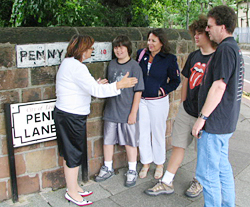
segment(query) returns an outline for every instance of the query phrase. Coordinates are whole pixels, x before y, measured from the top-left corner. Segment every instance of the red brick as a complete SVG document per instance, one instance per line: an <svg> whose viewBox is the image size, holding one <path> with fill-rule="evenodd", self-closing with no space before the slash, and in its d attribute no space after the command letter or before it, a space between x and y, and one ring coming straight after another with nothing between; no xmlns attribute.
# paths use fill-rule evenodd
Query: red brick
<svg viewBox="0 0 250 207"><path fill-rule="evenodd" d="M26 166L24 158L22 154L18 154L20 155L15 155L16 171L17 176L25 173L26 171Z"/></svg>
<svg viewBox="0 0 250 207"><path fill-rule="evenodd" d="M0 80L1 78L0 90L5 90L19 88L26 88L28 85L28 69L12 69L14 70L10 70L0 71Z"/></svg>
<svg viewBox="0 0 250 207"><path fill-rule="evenodd" d="M3 92L0 92L0 112L3 112L4 110L4 104L7 103L16 103L20 102L19 97L19 92L17 91L7 91Z"/></svg>
<svg viewBox="0 0 250 207"><path fill-rule="evenodd" d="M32 68L31 71L31 84L34 85L40 85L51 84L55 83L56 70L55 66L50 66L52 67L40 67L39 70L36 68Z"/></svg>
<svg viewBox="0 0 250 207"><path fill-rule="evenodd" d="M126 152L121 152L119 153L115 153L113 157L114 157L113 160L113 165L114 169L115 169L127 166L128 162L127 164L127 157Z"/></svg>
<svg viewBox="0 0 250 207"><path fill-rule="evenodd" d="M184 54L188 52L188 45L186 41L179 41L177 45L177 54L179 54L183 53Z"/></svg>
<svg viewBox="0 0 250 207"><path fill-rule="evenodd" d="M3 137L2 140L2 154L4 155L8 154L7 141L6 137Z"/></svg>
<svg viewBox="0 0 250 207"><path fill-rule="evenodd" d="M88 159L91 159L92 157L92 140L88 140L87 143L88 157Z"/></svg>
<svg viewBox="0 0 250 207"><path fill-rule="evenodd" d="M25 157L26 157L26 164L27 172L39 172L39 171L48 169L53 168L57 166L57 162L56 157L57 159L56 153L56 149L54 148L50 148L52 149L45 149L36 151L28 152Z"/></svg>
<svg viewBox="0 0 250 207"><path fill-rule="evenodd" d="M15 49L13 43L12 45L9 43L5 43L7 44L1 44L0 53L0 67L7 67L7 68L15 66Z"/></svg>
<svg viewBox="0 0 250 207"><path fill-rule="evenodd" d="M103 156L103 139L101 138L102 139L98 139L94 141L94 150L93 148L94 154L94 158L100 157Z"/></svg>
<svg viewBox="0 0 250 207"><path fill-rule="evenodd" d="M30 88L28 89L24 89L22 93L22 98L23 102L28 102L37 101L41 100L41 88Z"/></svg>
<svg viewBox="0 0 250 207"><path fill-rule="evenodd" d="M171 102L170 104L170 108L169 112L168 119L175 119L176 116L178 112L179 108L179 106L180 102L178 101L174 101L176 102Z"/></svg>
<svg viewBox="0 0 250 207"><path fill-rule="evenodd" d="M40 143L36 144L34 144L26 146L15 148L14 151L16 153L23 152L36 149L40 148Z"/></svg>
<svg viewBox="0 0 250 207"><path fill-rule="evenodd" d="M167 120L166 125L167 125L166 134L167 137L171 136L172 132L172 122L169 118L169 120Z"/></svg>
<svg viewBox="0 0 250 207"><path fill-rule="evenodd" d="M7 190L8 192L6 185L7 185L6 181L2 181L4 182L0 182L0 201L2 201L8 199L8 193Z"/></svg>
<svg viewBox="0 0 250 207"><path fill-rule="evenodd" d="M183 64L183 56L179 55L177 57L177 61L180 71L182 71L182 70L183 66L182 68Z"/></svg>
<svg viewBox="0 0 250 207"><path fill-rule="evenodd" d="M58 166L63 166L63 162L64 158L58 155Z"/></svg>
<svg viewBox="0 0 250 207"><path fill-rule="evenodd" d="M98 172L99 174L100 169L103 164L103 158L94 158L96 159L91 159L88 161L89 169L89 176L91 176L91 177L97 174Z"/></svg>
<svg viewBox="0 0 250 207"><path fill-rule="evenodd" d="M91 106L90 108L91 112L89 116L89 118L97 117L101 117L103 116L104 104L106 102L102 101L98 100L100 101L93 102L92 101Z"/></svg>
<svg viewBox="0 0 250 207"><path fill-rule="evenodd" d="M168 150L172 149L172 137L167 137L166 140L166 150Z"/></svg>
<svg viewBox="0 0 250 207"><path fill-rule="evenodd" d="M66 185L65 179L64 172L63 168L62 168L51 171L43 172L42 175L42 188L47 188L49 187L53 189L54 190L60 188L67 186Z"/></svg>
<svg viewBox="0 0 250 207"><path fill-rule="evenodd" d="M6 133L5 118L5 117L3 113L1 113L0 116L0 135L5 135Z"/></svg>
<svg viewBox="0 0 250 207"><path fill-rule="evenodd" d="M57 141L55 140L50 141L44 142L44 147L58 146L57 145Z"/></svg>
<svg viewBox="0 0 250 207"><path fill-rule="evenodd" d="M40 191L39 178L38 174L37 174L33 177L29 176L25 176L19 177L17 178L18 194L20 195L25 194L29 194L33 193L38 192Z"/></svg>
<svg viewBox="0 0 250 207"><path fill-rule="evenodd" d="M103 121L101 120L88 120L87 125L87 136L88 138L98 136L102 136L103 134Z"/></svg>
<svg viewBox="0 0 250 207"><path fill-rule="evenodd" d="M115 151L114 149L115 153L118 152L125 152L125 146L115 145Z"/></svg>
<svg viewBox="0 0 250 207"><path fill-rule="evenodd" d="M174 98L174 93L173 95L174 92L173 91L169 93L169 103L173 102Z"/></svg>
<svg viewBox="0 0 250 207"><path fill-rule="evenodd" d="M25 161L24 160L23 155L19 154L20 155L15 155L15 159L16 173L18 175L24 174L26 171ZM0 178L5 178L10 176L9 169L9 165L8 156L4 156L6 157L1 157L0 160L1 167L0 174Z"/></svg>
<svg viewBox="0 0 250 207"><path fill-rule="evenodd" d="M88 63L86 64L90 72L95 79L101 78L102 79L103 79L105 75L104 70L105 67L104 66L105 63L103 62L98 62L94 63Z"/></svg>
<svg viewBox="0 0 250 207"><path fill-rule="evenodd" d="M43 94L43 100L54 99L56 98L55 87L56 86L51 86L47 87L44 87Z"/></svg>
<svg viewBox="0 0 250 207"><path fill-rule="evenodd" d="M6 178L10 176L9 171L9 167L8 156L3 156L5 157L0 157L1 168L0 173L0 178Z"/></svg>
<svg viewBox="0 0 250 207"><path fill-rule="evenodd" d="M7 187L8 185L7 189L8 193L7 192L8 198L10 198L12 197L12 190L11 186L11 182L10 178L7 182Z"/></svg>

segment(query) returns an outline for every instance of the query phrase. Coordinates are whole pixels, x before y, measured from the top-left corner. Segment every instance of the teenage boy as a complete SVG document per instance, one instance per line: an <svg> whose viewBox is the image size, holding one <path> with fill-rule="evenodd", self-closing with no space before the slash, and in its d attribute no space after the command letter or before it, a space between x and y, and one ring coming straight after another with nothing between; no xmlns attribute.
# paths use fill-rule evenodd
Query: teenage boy
<svg viewBox="0 0 250 207"><path fill-rule="evenodd" d="M198 180L203 186L204 190L203 194L204 196L205 206L214 206L219 207L224 206L231 207L235 206L235 190L233 172L228 157L229 140L235 130L239 115L243 87L244 73L244 63L241 52L237 44L232 35L236 26L237 16L234 10L227 6L222 5L215 7L208 12L208 22L206 30L209 34L210 39L218 43L218 47L206 69L199 91L198 107L200 114L193 128L192 132L195 137L199 138L197 146L198 150L196 174ZM198 135L201 130L204 130L200 138Z"/></svg>
<svg viewBox="0 0 250 207"><path fill-rule="evenodd" d="M213 54L215 50L215 43L210 40L208 34L205 30L207 25L207 20L206 16L200 16L199 19L194 21L189 27L190 32L194 39L196 45L199 49L191 53L188 58L182 71L184 78L182 85L181 94L181 102L177 116L175 120L173 128L172 145L172 153L170 159L168 163L167 169L161 181L151 188L145 191L146 194L151 195L170 194L174 192L173 180L176 173L178 169L184 158L185 150L191 143L194 137L191 134L192 128L198 116L198 96L199 86L201 81L203 77L204 71L207 63ZM187 190L185 194L190 197L195 197L199 195L202 191L202 187L195 177L190 186Z"/></svg>
<svg viewBox="0 0 250 207"><path fill-rule="evenodd" d="M130 77L135 77L138 79L138 83L132 88L122 90L120 95L116 97L108 98L107 101L104 112L104 166L101 167L99 175L94 179L98 182L100 182L108 179L114 175L114 171L112 166L113 162L113 152L115 144L124 145L127 153L128 163L129 169L126 174L127 178L125 184L128 187L135 185L138 175L136 168L137 164L137 149L139 141L139 134L138 111L141 95L144 88L143 78L141 69L138 63L130 57L132 52L132 44L127 36L122 35L117 37L113 41L113 47L116 58L111 61L108 67L108 80L111 82L120 80L128 71Z"/></svg>

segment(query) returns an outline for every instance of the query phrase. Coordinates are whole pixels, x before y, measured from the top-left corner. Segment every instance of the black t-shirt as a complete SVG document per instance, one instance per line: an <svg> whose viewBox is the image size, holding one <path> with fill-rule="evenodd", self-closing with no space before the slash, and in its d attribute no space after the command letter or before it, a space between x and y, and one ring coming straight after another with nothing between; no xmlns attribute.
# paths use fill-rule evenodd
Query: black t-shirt
<svg viewBox="0 0 250 207"><path fill-rule="evenodd" d="M199 86L202 80L204 73L206 65L206 64L212 55L214 53L212 53L208 55L202 55L201 51L200 50L196 50L189 55L184 67L182 71L182 73L187 79L188 77L188 84L187 95L186 99L183 103L184 108L187 113L192 116L197 117L198 117L198 98Z"/></svg>
<svg viewBox="0 0 250 207"><path fill-rule="evenodd" d="M244 72L244 61L240 50L236 42L233 37L226 38L219 44L217 49L207 66L202 82L200 85L199 96L199 110L200 112L206 100L207 95L211 86L212 86L213 82L221 79L225 82L227 86L221 101L215 109L210 115L205 124L204 128L206 132L216 134L224 134L231 133L235 131L238 119L243 88Z"/></svg>

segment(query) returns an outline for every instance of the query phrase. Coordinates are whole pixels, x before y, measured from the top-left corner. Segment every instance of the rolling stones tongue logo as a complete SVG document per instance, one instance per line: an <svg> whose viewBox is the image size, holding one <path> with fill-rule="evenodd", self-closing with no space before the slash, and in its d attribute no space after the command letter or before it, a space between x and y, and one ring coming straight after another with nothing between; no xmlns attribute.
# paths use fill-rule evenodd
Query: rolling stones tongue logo
<svg viewBox="0 0 250 207"><path fill-rule="evenodd" d="M205 63L198 62L193 66L194 67L189 70L191 70L191 74L189 82L190 88L191 89L192 89L200 84L202 80L204 73L206 65Z"/></svg>

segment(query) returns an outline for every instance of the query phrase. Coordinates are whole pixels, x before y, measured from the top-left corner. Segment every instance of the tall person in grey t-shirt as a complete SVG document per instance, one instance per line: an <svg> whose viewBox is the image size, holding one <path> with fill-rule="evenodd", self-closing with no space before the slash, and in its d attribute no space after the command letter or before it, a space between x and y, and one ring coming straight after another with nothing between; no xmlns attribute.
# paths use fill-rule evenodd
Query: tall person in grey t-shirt
<svg viewBox="0 0 250 207"><path fill-rule="evenodd" d="M98 182L106 180L114 175L113 164L113 153L115 144L124 145L126 149L129 169L126 175L127 175L125 186L129 187L135 185L138 175L136 170L137 160L137 149L139 141L138 110L142 92L144 89L144 85L141 68L137 62L130 57L132 50L132 44L127 36L122 35L117 37L113 41L113 47L116 58L111 61L108 67L108 78L109 82L118 81L129 71L129 77L135 77L138 79L138 83L132 88L122 90L120 95L114 98L108 98L107 101L104 112L104 166L101 167L99 175L94 179Z"/></svg>
<svg viewBox="0 0 250 207"><path fill-rule="evenodd" d="M200 113L198 118L193 127L192 134L198 138L197 148L198 150L196 174L198 180L203 186L203 191L205 206L212 206L221 207L225 206L230 207L235 207L235 191L234 178L232 168L228 158L229 144L229 140L236 128L240 110L242 91L243 93L244 67L244 62L241 51L233 37L233 33L237 22L237 16L232 8L222 5L213 8L208 13L208 21L206 30L209 34L210 39L219 44L210 62L207 66L201 83L198 97L198 109ZM198 136L200 131L203 131L202 135Z"/></svg>

